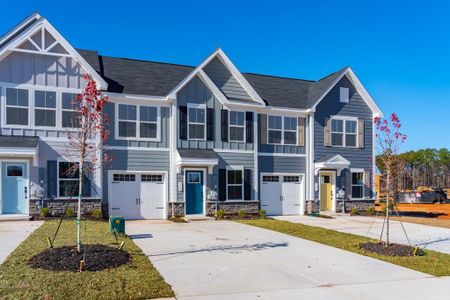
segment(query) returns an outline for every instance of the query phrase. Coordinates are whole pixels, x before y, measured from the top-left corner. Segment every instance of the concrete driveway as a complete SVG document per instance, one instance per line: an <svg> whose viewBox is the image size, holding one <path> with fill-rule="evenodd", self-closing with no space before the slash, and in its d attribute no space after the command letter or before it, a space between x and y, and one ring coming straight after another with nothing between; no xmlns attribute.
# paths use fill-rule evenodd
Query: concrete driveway
<svg viewBox="0 0 450 300"><path fill-rule="evenodd" d="M250 226L226 221L201 221L181 224L158 221L129 221L127 225L127 233L145 253L164 278L174 289L177 299L382 299L444 299L448 294L449 278L437 278L418 272L320 244L271 231Z"/></svg>
<svg viewBox="0 0 450 300"><path fill-rule="evenodd" d="M40 227L44 223L41 221L0 221L0 264L4 262L9 255L24 240L35 230Z"/></svg>
<svg viewBox="0 0 450 300"><path fill-rule="evenodd" d="M276 219L305 224L363 236L367 236L378 239L381 232L383 222L383 218L378 218L358 216L338 215L330 219L306 216L284 216L274 217ZM411 223L407 223L403 222L404 226L412 245L428 249L450 254L450 229L424 225ZM397 243L407 244L408 242L402 229L400 222L396 221L390 221L390 241ZM373 222L373 226L369 233L368 230Z"/></svg>

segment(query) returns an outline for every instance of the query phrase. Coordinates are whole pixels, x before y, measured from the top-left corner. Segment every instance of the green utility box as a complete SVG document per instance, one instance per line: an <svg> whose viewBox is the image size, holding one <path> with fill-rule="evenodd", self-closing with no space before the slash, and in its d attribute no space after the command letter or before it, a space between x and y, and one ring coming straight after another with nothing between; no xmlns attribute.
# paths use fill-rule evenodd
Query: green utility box
<svg viewBox="0 0 450 300"><path fill-rule="evenodd" d="M109 221L109 229L112 234L113 232L125 234L125 219L121 216L110 216Z"/></svg>

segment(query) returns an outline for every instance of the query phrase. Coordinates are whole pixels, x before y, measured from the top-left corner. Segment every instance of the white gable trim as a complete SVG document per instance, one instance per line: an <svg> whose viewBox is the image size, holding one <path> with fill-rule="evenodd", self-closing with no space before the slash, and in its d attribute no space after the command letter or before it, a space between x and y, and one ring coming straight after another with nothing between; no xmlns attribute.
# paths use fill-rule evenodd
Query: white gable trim
<svg viewBox="0 0 450 300"><path fill-rule="evenodd" d="M0 52L0 61L4 58L16 47L23 43L27 38L43 28L49 32L61 45L68 52L70 56L74 58L88 74L90 74L97 83L100 89L107 89L107 83L85 60L68 42L44 17L40 17L37 22L9 42ZM14 30L7 35L3 40L10 36L29 22L33 18L29 17L27 22L23 22ZM31 15L35 18L40 15ZM55 56L59 56L56 53Z"/></svg>
<svg viewBox="0 0 450 300"><path fill-rule="evenodd" d="M364 87L353 71L350 67L347 67L341 71L341 73L327 89L315 102L312 107L312 110L315 111L317 106L331 90L331 89L335 87L338 82L346 75L347 75L354 85L356 89L366 103L369 107L375 116L381 117L384 115L380 109Z"/></svg>
<svg viewBox="0 0 450 300"><path fill-rule="evenodd" d="M8 39L15 34L21 29L29 23L34 19L38 20L42 17L36 12L29 16L6 33L6 34L3 35L0 41L0 44L4 42L4 41Z"/></svg>
<svg viewBox="0 0 450 300"><path fill-rule="evenodd" d="M325 161L323 162L315 163L315 175L317 175L320 169L336 169L338 173L338 174L344 169L349 167L351 163L346 159L340 155L336 154Z"/></svg>

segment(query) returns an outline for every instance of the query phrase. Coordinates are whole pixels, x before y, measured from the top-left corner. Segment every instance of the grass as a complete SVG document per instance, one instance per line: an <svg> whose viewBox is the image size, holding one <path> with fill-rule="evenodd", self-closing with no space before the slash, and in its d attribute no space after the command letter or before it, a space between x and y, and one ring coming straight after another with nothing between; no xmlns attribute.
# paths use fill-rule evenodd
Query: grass
<svg viewBox="0 0 450 300"><path fill-rule="evenodd" d="M57 220L47 221L24 241L7 259L0 267L0 299L143 299L175 296L171 288L152 265L144 253L136 246L132 240L125 236L119 237L119 241L126 240L125 245L123 249L131 254L131 259L129 263L115 269L109 269L97 272L84 272L80 273L68 272L53 272L40 269L33 269L27 266L28 259L48 247L46 239L54 233L57 225ZM82 240L86 243L98 243L112 246L116 245L115 238L108 231L108 224L104 222L89 221L82 224ZM60 232L55 242L55 247L76 244L76 228L75 221L71 220L63 222Z"/></svg>
<svg viewBox="0 0 450 300"><path fill-rule="evenodd" d="M426 273L437 276L446 276L450 275L450 255L438 252L427 250L425 256L403 257L394 257L381 255L365 251L359 248L360 243L371 241L376 241L365 237L312 226L285 221L269 219L263 219L259 220L241 220L237 222L271 230L323 244L370 257Z"/></svg>

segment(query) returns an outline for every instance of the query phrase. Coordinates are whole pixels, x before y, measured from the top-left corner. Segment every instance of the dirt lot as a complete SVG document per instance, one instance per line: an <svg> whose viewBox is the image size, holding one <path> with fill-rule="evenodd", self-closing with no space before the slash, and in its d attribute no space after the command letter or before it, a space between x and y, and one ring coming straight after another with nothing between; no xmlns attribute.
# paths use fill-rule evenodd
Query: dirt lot
<svg viewBox="0 0 450 300"><path fill-rule="evenodd" d="M397 204L398 209L401 213L401 221L415 223L426 225L450 228L450 203L444 204ZM383 206L379 205L377 209L381 210ZM399 218L393 216L392 219L399 220Z"/></svg>

